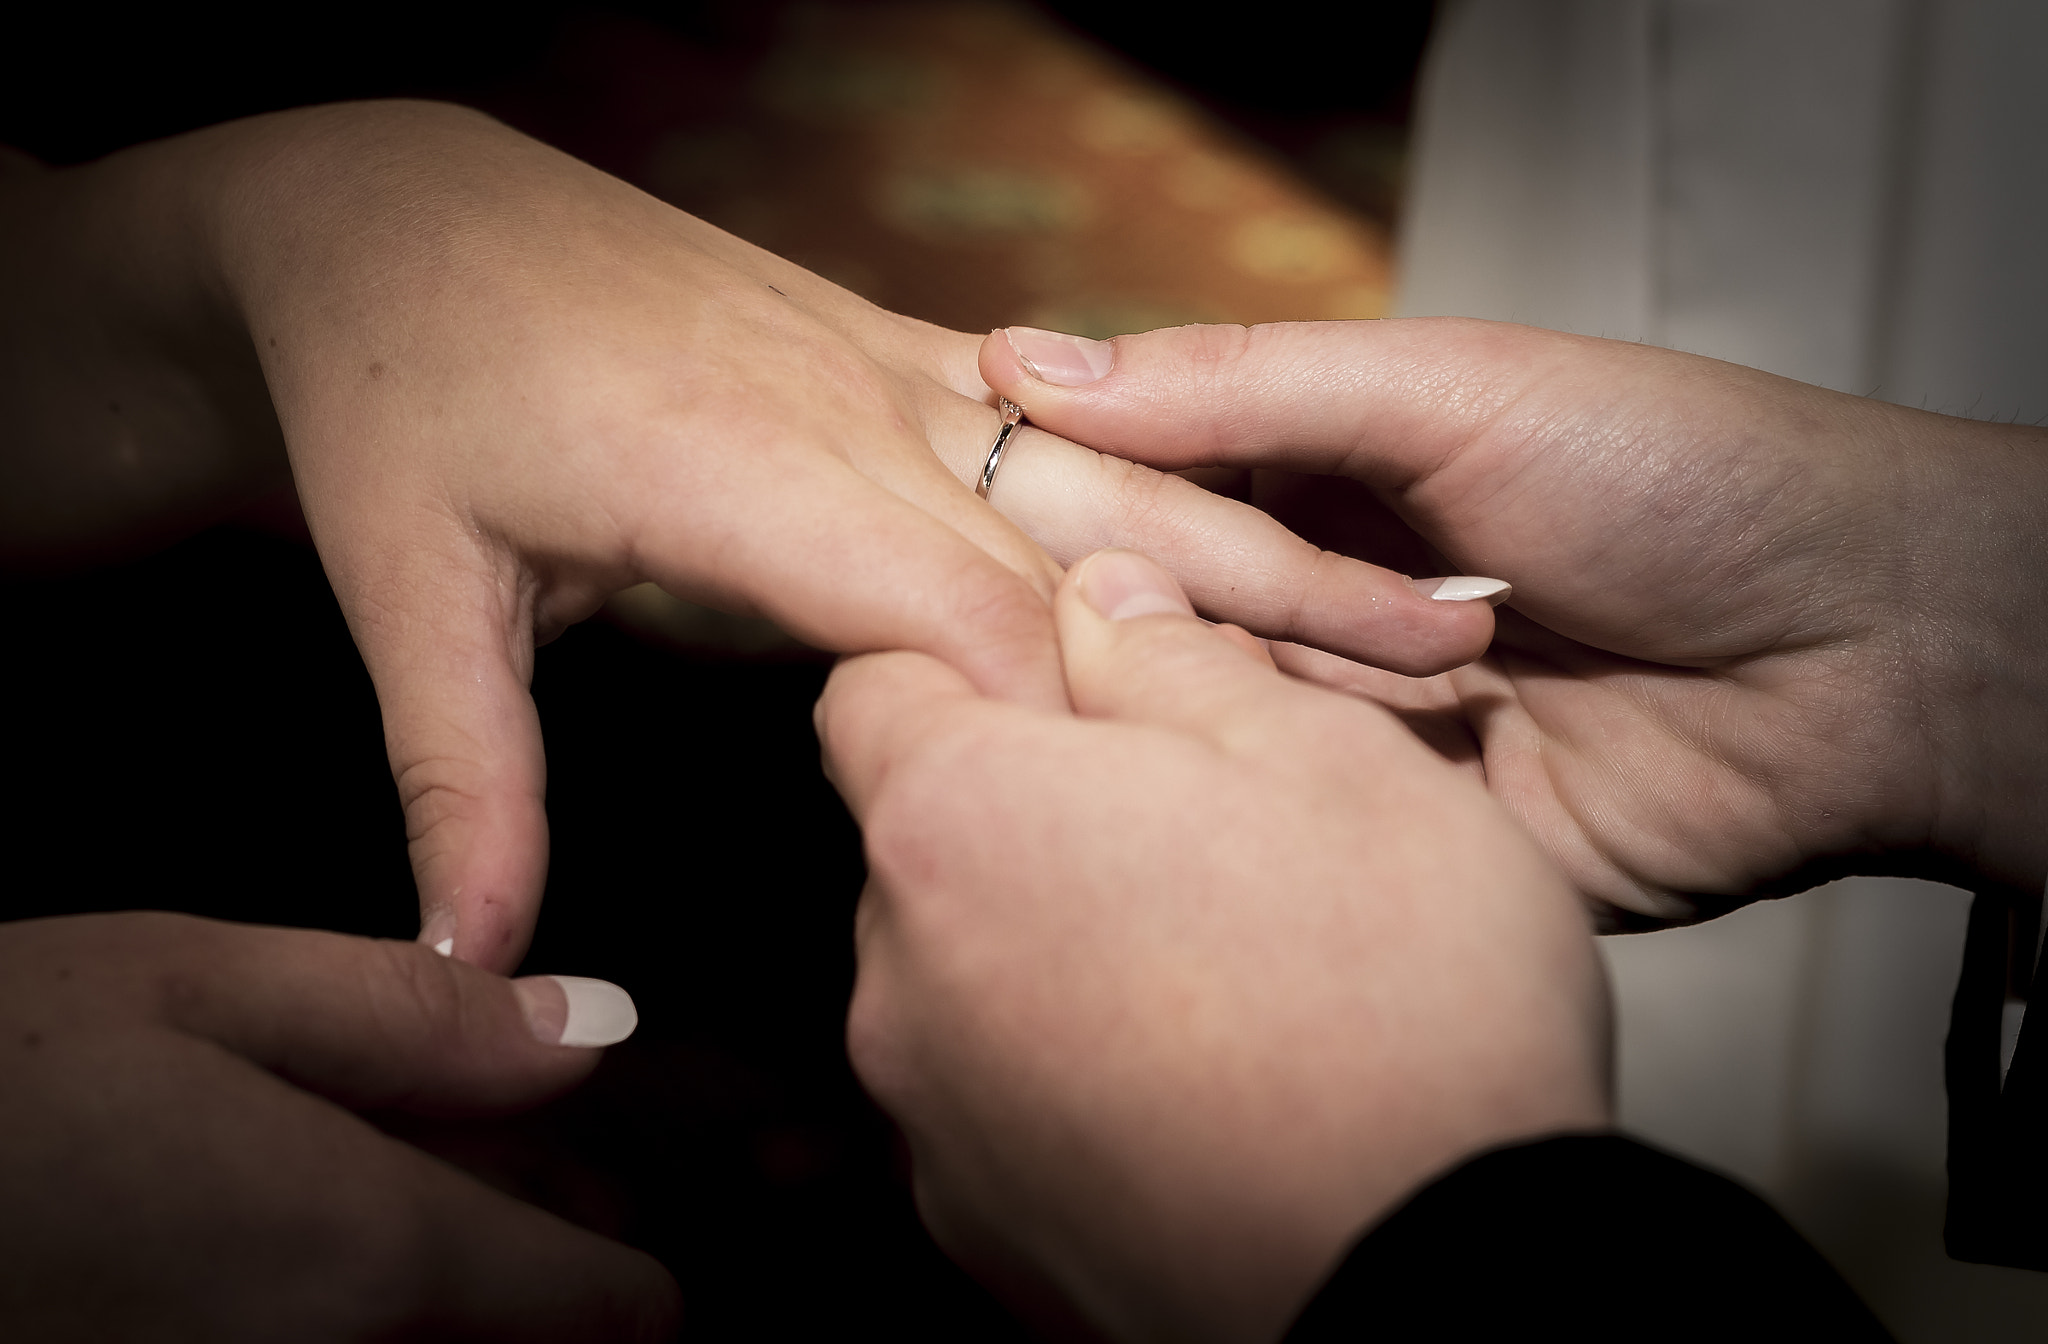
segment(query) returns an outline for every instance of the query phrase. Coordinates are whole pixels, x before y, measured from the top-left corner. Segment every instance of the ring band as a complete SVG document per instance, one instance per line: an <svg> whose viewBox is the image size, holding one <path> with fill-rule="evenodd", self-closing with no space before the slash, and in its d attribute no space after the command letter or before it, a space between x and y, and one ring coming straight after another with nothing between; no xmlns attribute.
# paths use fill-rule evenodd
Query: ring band
<svg viewBox="0 0 2048 1344"><path fill-rule="evenodd" d="M988 499L1007 446L1025 416L1023 409L1006 398L1001 398L998 406L1004 418L985 460L976 490L977 495L984 500Z"/></svg>

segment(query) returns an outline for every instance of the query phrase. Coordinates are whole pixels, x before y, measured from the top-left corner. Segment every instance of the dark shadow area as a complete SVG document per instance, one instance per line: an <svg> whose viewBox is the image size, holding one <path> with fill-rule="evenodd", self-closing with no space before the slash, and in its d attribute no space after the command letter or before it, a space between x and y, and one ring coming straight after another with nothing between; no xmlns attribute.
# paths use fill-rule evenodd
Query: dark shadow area
<svg viewBox="0 0 2048 1344"><path fill-rule="evenodd" d="M857 832L819 771L809 716L824 668L687 662L593 622L540 652L536 685L550 756L554 858L544 918L526 969L602 976L631 988L643 1023L580 1093L526 1117L498 1124L393 1128L505 1189L658 1254L683 1284L693 1334L714 1338L806 1337L859 1325L895 1338L1005 1338L1016 1332L1000 1309L936 1250L917 1222L890 1127L861 1093L845 1061L840 1029L852 975L850 916L862 876ZM409 938L417 924L403 834L371 688L314 556L298 545L221 528L137 564L76 578L4 586L14 629L0 682L7 706L4 918L155 907L238 920Z"/></svg>
<svg viewBox="0 0 2048 1344"><path fill-rule="evenodd" d="M498 108L514 93L559 106L604 92L583 87L555 60L592 29L624 20L645 24L699 51L703 101L716 101L718 82L762 55L803 6L780 0L688 0L586 4L544 0L475 9L374 1L349 7L287 7L256 18L239 10L42 5L9 17L0 51L0 141L59 164L85 161L130 144L256 113L326 101L393 96L432 97ZM1383 0L1339 6L1282 0L1260 6L1257 14L1204 23L1129 0L1046 0L1013 7L1045 13L1191 97L1219 120L1275 152L1333 197L1386 224L1397 207L1414 73L1436 7L1431 0ZM1002 97L1002 70L990 71L990 97ZM521 125L546 138L546 126Z"/></svg>

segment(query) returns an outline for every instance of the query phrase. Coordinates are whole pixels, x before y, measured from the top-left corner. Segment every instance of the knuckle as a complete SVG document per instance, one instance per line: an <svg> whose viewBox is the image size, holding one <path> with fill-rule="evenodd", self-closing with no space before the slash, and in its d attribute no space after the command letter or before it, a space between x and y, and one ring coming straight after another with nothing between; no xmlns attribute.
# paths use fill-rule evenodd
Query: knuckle
<svg viewBox="0 0 2048 1344"><path fill-rule="evenodd" d="M461 1059L466 1056L461 1046L470 1009L455 963L416 944L392 941L371 944L359 969L362 998L367 1008L365 1027L379 1047L378 1056L423 1053L439 1059ZM399 1094L378 1097L380 1104L399 1105L409 1100L410 1088Z"/></svg>
<svg viewBox="0 0 2048 1344"><path fill-rule="evenodd" d="M408 825L408 839L416 843L448 822L472 814L481 804L481 796L464 782L475 770L471 763L446 757L425 757L406 762L395 774L395 780Z"/></svg>
<svg viewBox="0 0 2048 1344"><path fill-rule="evenodd" d="M921 779L908 779L904 776L919 769L918 763L909 761L892 773L888 784L872 805L864 825L864 846L869 867L898 899L925 889L943 865L935 827L941 820L928 805L936 792Z"/></svg>
<svg viewBox="0 0 2048 1344"><path fill-rule="evenodd" d="M1187 338L1185 356L1191 367L1199 371L1206 372L1234 364L1251 348L1257 333L1265 329L1236 324L1198 324L1182 328Z"/></svg>
<svg viewBox="0 0 2048 1344"><path fill-rule="evenodd" d="M1009 640L1050 642L1053 638L1053 620L1050 606L1024 579L989 562L966 582L956 585L948 618L958 628L973 630L984 640L992 633Z"/></svg>
<svg viewBox="0 0 2048 1344"><path fill-rule="evenodd" d="M1358 565L1357 561L1333 551L1318 548L1303 567L1300 579L1285 591L1278 614L1278 633L1281 638L1297 642L1314 642L1322 633L1316 616L1330 603L1329 593L1342 590L1341 576L1345 570Z"/></svg>
<svg viewBox="0 0 2048 1344"><path fill-rule="evenodd" d="M930 733L910 748L892 766L864 821L864 838L870 869L884 882L895 904L946 888L945 879L955 855L952 838L960 835L973 799L987 795L989 763L1001 757L1002 745L994 733L974 723L961 723L947 731Z"/></svg>
<svg viewBox="0 0 2048 1344"><path fill-rule="evenodd" d="M845 1039L849 1062L856 1075L879 1103L887 1105L896 1097L902 1072L899 1057L899 1041L882 1002L884 993L875 974L864 968L848 1010Z"/></svg>
<svg viewBox="0 0 2048 1344"><path fill-rule="evenodd" d="M1144 549L1144 543L1155 543L1165 535L1162 524L1172 524L1178 511L1175 502L1177 478L1145 465L1102 454L1099 459L1101 468L1109 479L1109 489L1116 529L1112 543Z"/></svg>
<svg viewBox="0 0 2048 1344"><path fill-rule="evenodd" d="M374 943L367 972L381 1018L390 1024L422 1025L435 1030L446 1030L459 1020L463 997L453 962L413 943L391 942Z"/></svg>
<svg viewBox="0 0 2048 1344"><path fill-rule="evenodd" d="M875 1101L899 1118L916 1107L912 1103L916 1071L914 1064L915 1045L912 1039L922 1015L904 1012L900 997L906 989L902 982L905 967L892 938L864 941L857 980L848 1010L844 1038L849 1064Z"/></svg>
<svg viewBox="0 0 2048 1344"><path fill-rule="evenodd" d="M313 1258L320 1266L321 1296L349 1305L369 1334L390 1324L415 1320L435 1296L438 1263L447 1254L420 1200L411 1192L405 1174L386 1164L359 1165L351 1176L347 1192L335 1191L316 1239L321 1245Z"/></svg>
<svg viewBox="0 0 2048 1344"><path fill-rule="evenodd" d="M1233 382L1242 366L1266 343L1265 335L1271 328L1253 328L1232 324L1216 324L1186 328L1190 335L1185 356L1187 375L1198 393L1222 393Z"/></svg>

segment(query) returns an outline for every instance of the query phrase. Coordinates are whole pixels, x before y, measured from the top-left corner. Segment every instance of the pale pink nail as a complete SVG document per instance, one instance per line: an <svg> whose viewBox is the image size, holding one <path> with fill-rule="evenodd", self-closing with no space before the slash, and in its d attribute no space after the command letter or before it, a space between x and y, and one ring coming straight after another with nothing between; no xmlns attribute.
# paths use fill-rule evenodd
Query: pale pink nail
<svg viewBox="0 0 2048 1344"><path fill-rule="evenodd" d="M1023 367L1036 379L1056 386L1077 387L1097 381L1110 371L1114 361L1114 346L1109 342L1027 327L1010 327L1004 334Z"/></svg>
<svg viewBox="0 0 2048 1344"><path fill-rule="evenodd" d="M1082 597L1095 611L1114 622L1150 614L1171 613L1192 616L1194 611L1172 576L1154 562L1135 551L1106 550L1087 559L1078 581Z"/></svg>

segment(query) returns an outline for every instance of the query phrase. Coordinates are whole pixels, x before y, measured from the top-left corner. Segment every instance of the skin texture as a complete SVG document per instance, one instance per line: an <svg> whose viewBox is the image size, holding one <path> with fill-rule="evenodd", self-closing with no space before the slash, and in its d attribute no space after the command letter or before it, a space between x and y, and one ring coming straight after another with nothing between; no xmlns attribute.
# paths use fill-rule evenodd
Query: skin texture
<svg viewBox="0 0 2048 1344"><path fill-rule="evenodd" d="M1035 379L1000 332L982 346L983 375L1048 428L1160 468L1225 467L1253 472L1249 495L1327 546L1392 563L1501 577L1515 586L1488 657L1450 675L1414 681L1276 645L1283 668L1395 705L1440 749L1476 770L1582 892L1629 915L1682 919L1854 870L2038 889L2048 858L2040 825L2048 629L2039 596L2048 589L2048 434L2037 428L1965 421L1846 396L1695 356L1479 321L1419 320L1181 329L1116 339L1106 377L1068 388Z"/></svg>
<svg viewBox="0 0 2048 1344"><path fill-rule="evenodd" d="M0 456L0 562L27 568L130 553L190 531L289 479L377 688L421 895L424 940L494 970L516 965L531 933L547 866L543 753L528 687L534 646L641 580L731 611L763 615L831 651L914 648L949 662L982 691L1046 707L1064 699L1047 600L1063 563L1109 543L1140 546L1167 559L1208 614L1412 674L1440 671L1476 657L1494 628L1484 604L1426 602L1400 575L1318 550L1245 505L1029 429L1015 441L990 507L969 490L999 420L968 337L895 316L471 111L393 102L305 109L212 128L60 172L0 157L0 413L14 427Z"/></svg>
<svg viewBox="0 0 2048 1344"><path fill-rule="evenodd" d="M916 652L865 655L837 668L817 711L829 771L864 828L871 875L858 915L859 975L847 1030L854 1066L910 1140L920 1209L941 1244L1046 1328L1114 1339L1274 1340L1364 1227L1438 1172L1493 1143L1607 1124L1607 999L1583 905L1478 779L1436 756L1381 707L1281 676L1254 640L1201 623L1165 571L1140 555L1110 550L1070 572L1054 604L1075 716L985 698L959 672Z"/></svg>
<svg viewBox="0 0 2048 1344"><path fill-rule="evenodd" d="M397 1338L649 1342L671 1337L680 1311L675 1284L655 1261L502 1195L380 1132L350 1109L437 1115L502 1113L532 1105L574 1087L594 1067L600 1052L540 1043L512 983L412 944L223 924L164 914L120 914L19 922L0 928L0 1198L0 1331L18 1340L346 1341Z"/></svg>

